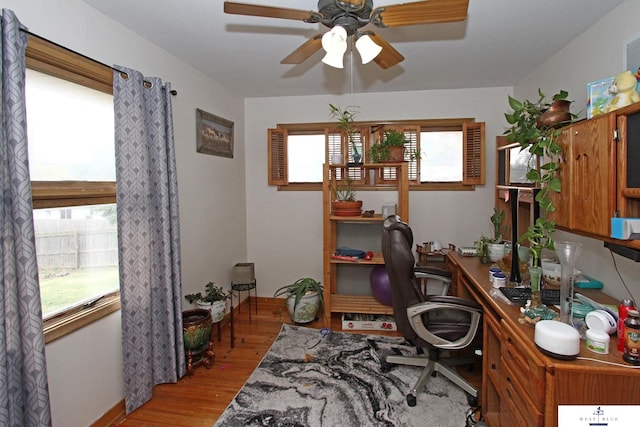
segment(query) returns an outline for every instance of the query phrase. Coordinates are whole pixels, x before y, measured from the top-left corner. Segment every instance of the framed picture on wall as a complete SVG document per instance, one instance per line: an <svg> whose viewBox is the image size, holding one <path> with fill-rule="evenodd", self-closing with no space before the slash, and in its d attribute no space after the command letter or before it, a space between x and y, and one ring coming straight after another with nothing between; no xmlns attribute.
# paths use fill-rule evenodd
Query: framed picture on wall
<svg viewBox="0 0 640 427"><path fill-rule="evenodd" d="M233 131L234 123L228 120L196 108L197 152L225 157L233 158L234 138L234 133Z"/></svg>

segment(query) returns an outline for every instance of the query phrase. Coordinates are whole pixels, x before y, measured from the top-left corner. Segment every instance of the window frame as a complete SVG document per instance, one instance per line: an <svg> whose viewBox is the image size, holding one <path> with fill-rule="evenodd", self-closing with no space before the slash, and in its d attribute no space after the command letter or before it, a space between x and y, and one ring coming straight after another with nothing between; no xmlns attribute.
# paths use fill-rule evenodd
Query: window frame
<svg viewBox="0 0 640 427"><path fill-rule="evenodd" d="M26 51L26 66L31 69L93 89L113 95L113 70L107 66L52 42L29 33ZM116 203L116 183L111 181L103 182L71 181L31 181L33 209L77 206L91 204L99 204ZM117 291L106 295L88 304L72 308L44 321L43 327L45 343L51 342L121 309L120 293Z"/></svg>
<svg viewBox="0 0 640 427"><path fill-rule="evenodd" d="M413 131L418 128L417 142L418 144L421 132L439 130L452 130L463 131L463 180L459 182L429 182L425 183L410 181L409 191L473 191L476 185L483 185L485 181L485 122L477 122L472 118L453 118L446 119L397 120L380 122L355 122L351 125L358 133L364 147L369 147L373 139L371 135L376 135L383 129L405 129ZM335 122L321 122L319 123L300 123L278 124L276 128L268 129L268 185L277 186L278 191L320 191L323 183L288 183L287 139L289 134L320 133L324 132L326 136L326 146L325 163L330 159L329 145L335 144L334 139L339 138L345 147L347 135L335 126ZM417 166L417 173L419 178L419 166ZM354 185L357 189L365 187Z"/></svg>

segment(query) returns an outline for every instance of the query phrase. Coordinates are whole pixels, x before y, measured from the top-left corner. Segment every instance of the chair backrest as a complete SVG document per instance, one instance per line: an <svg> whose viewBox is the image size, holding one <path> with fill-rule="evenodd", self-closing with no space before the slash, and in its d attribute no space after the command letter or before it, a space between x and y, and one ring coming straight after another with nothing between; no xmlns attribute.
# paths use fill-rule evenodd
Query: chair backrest
<svg viewBox="0 0 640 427"><path fill-rule="evenodd" d="M424 301L425 297L420 289L414 273L415 261L412 251L413 235L411 228L397 216L393 215L385 219L383 227L382 242L382 249L385 266L391 286L394 316L398 330L407 340L412 342L418 337L409 322L407 314L407 307Z"/></svg>

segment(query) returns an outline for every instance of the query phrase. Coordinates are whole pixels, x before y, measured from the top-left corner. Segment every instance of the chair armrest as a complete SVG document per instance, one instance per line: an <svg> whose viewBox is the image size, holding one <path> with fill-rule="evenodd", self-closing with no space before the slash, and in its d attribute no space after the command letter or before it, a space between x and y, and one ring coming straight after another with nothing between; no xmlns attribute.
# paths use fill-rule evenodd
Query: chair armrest
<svg viewBox="0 0 640 427"><path fill-rule="evenodd" d="M466 348L473 340L479 327L483 310L481 306L473 301L451 296L438 296L434 295L428 297L427 301L411 306L407 308L407 315L410 321L411 326L420 338L439 348L452 350ZM467 312L471 314L470 325L466 334L458 340L450 341L440 337L430 332L425 326L422 320L422 315L428 312L438 309L448 309Z"/></svg>

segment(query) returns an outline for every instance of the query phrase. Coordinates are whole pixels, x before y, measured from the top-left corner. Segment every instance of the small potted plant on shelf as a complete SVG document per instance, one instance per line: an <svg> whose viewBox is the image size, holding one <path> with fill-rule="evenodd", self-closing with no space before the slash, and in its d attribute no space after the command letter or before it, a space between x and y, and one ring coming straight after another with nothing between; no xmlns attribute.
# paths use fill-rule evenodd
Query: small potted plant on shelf
<svg viewBox="0 0 640 427"><path fill-rule="evenodd" d="M276 290L273 297L285 296L288 310L294 323L308 323L314 320L320 307L324 310L324 289L321 283L311 278L305 277L297 280L293 283L282 287Z"/></svg>
<svg viewBox="0 0 640 427"><path fill-rule="evenodd" d="M356 200L356 191L353 189L351 180L347 178L338 182L337 182L332 190L333 195L331 203L331 210L333 215L340 216L360 216L362 212L362 200Z"/></svg>
<svg viewBox="0 0 640 427"><path fill-rule="evenodd" d="M222 288L223 287L216 286L214 282L208 282L205 286L205 290L204 294L200 292L185 295L185 299L191 304L195 303L199 308L211 310L212 322L214 323L219 322L224 318L226 307L226 300L231 297L231 293Z"/></svg>
<svg viewBox="0 0 640 427"><path fill-rule="evenodd" d="M379 163L404 162L404 157L405 145L407 141L403 132L392 130L383 131L381 139L371 146L369 151L371 159L375 163ZM415 154L417 157L418 153Z"/></svg>
<svg viewBox="0 0 640 427"><path fill-rule="evenodd" d="M349 106L344 109L334 104L329 104L330 112L333 117L337 118L337 128L345 132L352 154L351 153L354 164L360 164L362 159L362 154L358 149L354 135L353 126L354 118L356 113L352 110L358 107Z"/></svg>

